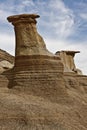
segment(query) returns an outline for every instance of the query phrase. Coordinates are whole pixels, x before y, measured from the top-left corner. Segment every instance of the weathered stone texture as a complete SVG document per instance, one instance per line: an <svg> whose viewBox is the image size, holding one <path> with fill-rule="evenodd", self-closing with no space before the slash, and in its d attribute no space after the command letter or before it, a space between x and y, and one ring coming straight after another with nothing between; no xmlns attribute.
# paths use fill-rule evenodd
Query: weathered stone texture
<svg viewBox="0 0 87 130"><path fill-rule="evenodd" d="M16 38L16 56L27 55L39 55L37 54L44 55L52 55L46 48L46 46L43 39L38 33L36 27L36 18L40 17L37 15L31 14L33 15L24 14L23 15L19 15L13 16L8 17L8 20L10 23L11 21L14 26Z"/></svg>
<svg viewBox="0 0 87 130"><path fill-rule="evenodd" d="M0 130L87 130L87 76L83 75L80 72L79 75L73 59L76 52L74 51L64 51L57 53L54 55L47 50L43 38L37 33L36 26L36 18L40 16L33 14L29 15L27 14L22 15L17 15L8 17L9 22L12 22L15 28L16 38L16 50L15 63L13 68L6 70L2 73L0 73ZM9 60L3 59L6 61L4 63ZM8 61L12 64L13 62ZM8 58L10 58L10 54Z"/></svg>
<svg viewBox="0 0 87 130"><path fill-rule="evenodd" d="M36 23L37 23L35 18L39 17L37 16L39 15L30 15L22 14L24 15L20 15L8 17L8 21L12 22L13 26L14 25L16 37L16 49L15 65L13 71L13 80L12 84L10 83L8 87L12 87L18 89L16 88L21 88L27 90L27 89L37 95L42 95L42 92L44 96L47 95L47 96L50 95L50 91L52 95L51 96L53 95L53 83L55 87L55 93L56 91L55 97L55 99L57 94L58 96L58 93L65 93L64 87L63 74L63 65L59 57L49 52L46 48L46 46L43 39L38 33L36 29ZM59 88L58 89L57 84L59 84ZM60 88L60 92L59 91ZM38 89L35 89L36 88Z"/></svg>
<svg viewBox="0 0 87 130"><path fill-rule="evenodd" d="M13 69L14 63L14 57L5 51L4 51L0 49L0 88L2 88L8 86L9 81L7 77L6 76L7 74L3 74L6 72L7 73L7 71L11 69L12 67ZM10 77L10 76L9 75L9 77Z"/></svg>
<svg viewBox="0 0 87 130"><path fill-rule="evenodd" d="M79 51L61 51L59 52L60 51L56 52L56 56L57 54L61 59L64 66L64 72L73 72L78 74L82 74L81 70L77 69L75 64L74 61L74 57L76 53L79 53Z"/></svg>
<svg viewBox="0 0 87 130"><path fill-rule="evenodd" d="M0 49L0 74L4 72L4 71L8 71L7 70L12 68L14 64L14 57L9 54L6 52Z"/></svg>
<svg viewBox="0 0 87 130"><path fill-rule="evenodd" d="M0 49L0 61L5 60L13 64L14 62L14 56L11 55L5 51L4 51Z"/></svg>

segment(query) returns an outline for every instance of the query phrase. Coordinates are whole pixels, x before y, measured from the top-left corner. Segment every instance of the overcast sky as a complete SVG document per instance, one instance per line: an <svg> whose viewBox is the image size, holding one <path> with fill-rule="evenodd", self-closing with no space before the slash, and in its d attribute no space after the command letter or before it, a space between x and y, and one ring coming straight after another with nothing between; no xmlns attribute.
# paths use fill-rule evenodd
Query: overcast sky
<svg viewBox="0 0 87 130"><path fill-rule="evenodd" d="M81 52L80 54L76 54L75 61L78 69L79 68L84 72L82 73L87 74L87 0L0 0L0 48L5 50L10 53L14 55L15 45L14 31L13 27L6 19L8 16L17 14L28 13L36 13L40 15L40 18L38 19L38 23L37 25L38 31L44 39L47 47L51 52L55 53L56 51L65 50L76 50Z"/></svg>

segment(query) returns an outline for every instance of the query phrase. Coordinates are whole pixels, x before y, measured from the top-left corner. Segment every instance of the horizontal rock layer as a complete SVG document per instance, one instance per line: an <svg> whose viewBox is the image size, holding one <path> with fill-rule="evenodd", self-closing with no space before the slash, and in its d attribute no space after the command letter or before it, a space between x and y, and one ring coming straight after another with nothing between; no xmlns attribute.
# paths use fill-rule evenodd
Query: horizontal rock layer
<svg viewBox="0 0 87 130"><path fill-rule="evenodd" d="M21 15L17 15L8 17L9 22L11 22L15 26L16 42L16 51L15 64L13 68L6 71L0 74L0 129L3 130L87 130L87 76L77 75L75 66L73 58L75 51L68 52L60 57L54 55L47 50L43 38L37 33L36 26L36 18L40 16L33 14L30 15L24 14ZM67 68L67 73L64 72L65 67ZM64 60L61 62L60 58ZM7 88L7 83L8 85L9 88ZM75 70L73 74L73 69ZM65 63L65 66L62 65Z"/></svg>
<svg viewBox="0 0 87 130"><path fill-rule="evenodd" d="M15 61L16 61L17 65L16 63L15 66L13 70L13 81L11 82L10 83L8 87L11 88L13 85L13 88L17 89L17 88L23 91L23 90L28 92L28 93L32 92L36 95L41 95L46 96L46 95L51 97L54 94L56 99L56 95L61 95L61 93L65 93L64 89L63 72L63 65L60 60L59 57L53 56L55 57L43 56L39 55L41 56L31 55L33 56L22 56L16 57Z"/></svg>

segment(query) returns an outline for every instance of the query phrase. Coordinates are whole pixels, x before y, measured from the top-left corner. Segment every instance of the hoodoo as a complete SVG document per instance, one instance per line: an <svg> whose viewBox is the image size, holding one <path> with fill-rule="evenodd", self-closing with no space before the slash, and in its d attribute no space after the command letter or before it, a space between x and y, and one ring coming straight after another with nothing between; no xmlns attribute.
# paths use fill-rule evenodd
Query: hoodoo
<svg viewBox="0 0 87 130"><path fill-rule="evenodd" d="M16 46L15 53L15 57L12 56L5 52L0 49L0 68L1 66L0 75L0 130L87 130L87 75L82 75L75 65L74 60L74 56L77 51L64 51L58 52L54 55L47 50L43 38L38 34L36 26L37 21L36 20L39 16L35 14L22 14L8 17L8 21L14 25ZM15 63L14 61L15 58Z"/></svg>
<svg viewBox="0 0 87 130"><path fill-rule="evenodd" d="M76 66L74 61L74 57L76 53L80 53L80 51L59 51L55 53L57 54L55 55L58 55L61 59L62 62L64 66L64 72L72 72L78 74L82 74L81 70L76 68Z"/></svg>
<svg viewBox="0 0 87 130"><path fill-rule="evenodd" d="M7 18L10 23L11 21L14 26L15 34L16 38L16 42L15 59L15 63L13 73L13 81L10 87L19 88L27 90L26 88L30 89L29 90L42 95L49 95L50 92L50 95L54 93L53 91L55 91L55 95L60 94L63 92L64 85L63 78L63 65L59 57L59 56L54 55L47 50L43 39L38 33L36 27L36 18L40 17L39 16L35 14L23 14L19 15L11 16ZM33 88L37 87L37 89L35 89ZM34 91L37 90L37 92ZM60 93L59 91L60 88Z"/></svg>

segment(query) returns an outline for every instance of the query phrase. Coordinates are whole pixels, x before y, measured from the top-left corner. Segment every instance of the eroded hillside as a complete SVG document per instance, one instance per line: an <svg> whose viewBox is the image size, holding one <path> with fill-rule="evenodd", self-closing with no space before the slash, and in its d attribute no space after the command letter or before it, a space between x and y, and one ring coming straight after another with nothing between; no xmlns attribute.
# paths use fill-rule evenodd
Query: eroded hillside
<svg viewBox="0 0 87 130"><path fill-rule="evenodd" d="M0 130L87 130L87 76L83 75L80 70L76 68L74 61L74 55L73 55L75 51L69 52L67 57L67 51L62 53L60 56L57 52L55 56L47 50L43 39L38 33L36 27L36 20L39 16L35 14L24 14L22 15L11 16L7 19L14 25L16 37L16 54L15 58L5 52L1 51L4 55L0 55L0 65L4 71L1 70L0 77ZM2 61L4 66L6 67L2 66Z"/></svg>

